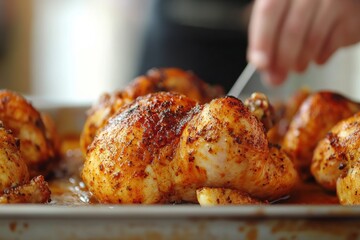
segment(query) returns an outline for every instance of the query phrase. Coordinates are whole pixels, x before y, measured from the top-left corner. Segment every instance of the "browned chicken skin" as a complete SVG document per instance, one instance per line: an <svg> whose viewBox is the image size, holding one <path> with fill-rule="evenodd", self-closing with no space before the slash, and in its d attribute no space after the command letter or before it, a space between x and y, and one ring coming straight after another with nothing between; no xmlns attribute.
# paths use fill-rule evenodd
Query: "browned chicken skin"
<svg viewBox="0 0 360 240"><path fill-rule="evenodd" d="M104 126L109 118L114 114L124 105L130 103L140 96L155 92L164 91L172 91L184 94L193 99L202 103L208 102L212 99L224 95L222 88L218 86L211 86L207 84L191 72L182 70L177 68L166 68L162 69L152 69L148 71L146 75L138 77L132 82L122 91L118 91L112 94L103 94L100 99L90 110L82 132L80 141L83 152L86 153L87 148L95 136L98 130Z"/></svg>
<svg viewBox="0 0 360 240"><path fill-rule="evenodd" d="M0 199L0 203L44 203L49 201L50 197L50 191L47 184L44 180L43 176L39 176L29 181L29 174L27 166L21 155L19 146L20 142L16 140L9 130L5 130L1 124L0 129Z"/></svg>
<svg viewBox="0 0 360 240"><path fill-rule="evenodd" d="M288 194L297 180L297 174L290 159L278 148L268 143L263 126L238 99L232 97L218 98L207 104L201 105L189 98L181 94L160 92L140 97L132 103L122 108L99 133L89 147L82 174L83 180L95 197L102 203L162 203L183 201L196 202L196 189L203 187L218 187L232 189L247 193L252 197L264 200L273 200Z"/></svg>
<svg viewBox="0 0 360 240"><path fill-rule="evenodd" d="M321 140L315 150L311 167L311 171L318 183L330 190L337 191L340 203L345 204L360 204L360 185L358 185L360 174L360 124L360 113L358 113L353 116L337 123L329 132L324 139Z"/></svg>
<svg viewBox="0 0 360 240"><path fill-rule="evenodd" d="M29 169L30 175L32 177L42 174L47 174L49 170L49 165L51 165L55 158L56 152L54 144L47 136L47 131L40 113L24 98L17 93L7 90L0 90L0 120L2 121L5 128L11 130L15 136L20 140L20 148L22 156Z"/></svg>
<svg viewBox="0 0 360 240"><path fill-rule="evenodd" d="M275 122L273 127L269 130L267 134L269 141L273 143L282 144L284 136L288 130L290 122L291 122L294 116L297 112L303 102L311 93L309 89L304 87L298 90L293 94L284 102L283 101L273 104L273 112L275 113L273 117Z"/></svg>
<svg viewBox="0 0 360 240"><path fill-rule="evenodd" d="M292 158L296 167L301 174L302 178L308 178L310 175L310 166L312 159L314 150L319 141L323 138L330 129L332 127L341 120L351 116L360 110L360 104L354 102L339 94L324 91L312 94L303 102L290 124L289 129L286 134L283 141L283 148Z"/></svg>

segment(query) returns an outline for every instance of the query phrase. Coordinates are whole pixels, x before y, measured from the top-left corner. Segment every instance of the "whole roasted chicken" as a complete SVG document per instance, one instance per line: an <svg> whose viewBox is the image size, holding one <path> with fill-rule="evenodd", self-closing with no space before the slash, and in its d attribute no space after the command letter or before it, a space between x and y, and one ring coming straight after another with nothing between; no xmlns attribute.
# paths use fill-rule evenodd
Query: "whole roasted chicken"
<svg viewBox="0 0 360 240"><path fill-rule="evenodd" d="M141 97L123 107L110 119L105 127L100 130L88 149L82 173L82 178L89 189L101 203L144 203L149 204L175 202L196 202L196 190L204 187L232 189L259 200L273 200L288 194L297 181L297 173L292 162L284 152L277 146L271 145L267 140L264 126L241 101L233 97L224 97L215 99L206 104L200 104L196 101L179 93L169 92L158 92Z"/></svg>
<svg viewBox="0 0 360 240"><path fill-rule="evenodd" d="M218 86L211 86L204 82L191 72L182 70L177 68L164 68L160 69L152 69L148 71L146 75L138 77L124 89L111 94L106 94L102 95L97 103L92 106L88 113L88 116L83 129L80 140L81 147L83 152L86 153L87 147L93 140L98 130L104 126L109 118L113 115L124 105L130 103L140 96L155 92L164 91L172 91L181 93L201 103L209 102L212 99L224 95L223 89Z"/></svg>
<svg viewBox="0 0 360 240"><path fill-rule="evenodd" d="M360 112L353 116L337 123L318 144L315 150L313 160L311 166L311 171L318 183L329 190L336 191L339 198L340 203L345 204L360 204L360 185L358 184L360 175Z"/></svg>
<svg viewBox="0 0 360 240"><path fill-rule="evenodd" d="M284 150L289 154L302 177L305 179L310 177L310 167L315 148L320 140L325 137L328 131L337 123L342 120L351 116L360 110L360 104L353 101L337 93L326 91L321 91L312 94L303 101L299 109L290 123L289 129L285 134L282 145Z"/></svg>

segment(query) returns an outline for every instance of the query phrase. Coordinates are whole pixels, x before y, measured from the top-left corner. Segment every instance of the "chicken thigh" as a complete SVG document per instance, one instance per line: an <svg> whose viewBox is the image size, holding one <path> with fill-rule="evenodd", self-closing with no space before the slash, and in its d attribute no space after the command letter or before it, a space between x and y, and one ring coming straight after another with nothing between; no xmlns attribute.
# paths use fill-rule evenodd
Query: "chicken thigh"
<svg viewBox="0 0 360 240"><path fill-rule="evenodd" d="M50 191L47 184L42 176L38 176L29 182L29 174L27 166L21 155L19 147L20 141L16 140L9 130L5 130L0 123L0 196L0 203L44 203L49 201L50 197Z"/></svg>
<svg viewBox="0 0 360 240"><path fill-rule="evenodd" d="M20 140L20 150L23 158L28 167L31 178L40 174L47 174L55 159L56 154L55 145L53 141L46 136L54 134L48 133L40 113L24 98L17 93L7 90L0 90L0 118L5 128L11 130L15 137Z"/></svg>
<svg viewBox="0 0 360 240"><path fill-rule="evenodd" d="M89 147L82 173L82 178L89 189L101 203L146 203L146 204L176 202L196 202L196 190L203 187L222 188L238 190L260 200L273 200L288 194L297 180L297 174L292 162L279 147L270 145L267 140L264 126L249 110L240 100L233 97L225 97L212 100L210 103L202 105L187 97L178 93L160 92L137 98L133 103L123 107L119 112L110 119L105 127L101 129Z"/></svg>
<svg viewBox="0 0 360 240"><path fill-rule="evenodd" d="M314 150L319 141L323 138L330 129L332 127L341 120L351 116L360 110L360 104L352 101L337 93L324 91L311 94L301 105L290 124L289 129L285 134L282 146L292 159L295 165L303 179L307 179L311 176L310 171L310 167Z"/></svg>
<svg viewBox="0 0 360 240"><path fill-rule="evenodd" d="M336 189L341 204L360 204L360 196L356 193L360 192L360 185L358 185L360 175L360 112L351 117L341 121L332 128L327 134L325 138L321 140L315 150L313 160L311 166L311 171L318 183L330 190L335 191Z"/></svg>

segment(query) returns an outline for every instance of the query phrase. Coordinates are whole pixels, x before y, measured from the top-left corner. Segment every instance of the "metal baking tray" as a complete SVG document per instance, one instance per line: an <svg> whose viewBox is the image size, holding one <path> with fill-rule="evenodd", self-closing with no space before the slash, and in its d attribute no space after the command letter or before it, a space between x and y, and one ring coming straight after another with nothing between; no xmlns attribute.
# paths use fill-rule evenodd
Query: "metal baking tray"
<svg viewBox="0 0 360 240"><path fill-rule="evenodd" d="M251 240L256 239L356 239L360 237L360 207L355 206L290 204L282 204L254 206L233 206L201 207L195 204L171 205L106 205L95 204L69 205L56 204L41 205L26 204L22 205L0 205L0 239L138 239L247 239ZM56 121L60 133L79 133L85 120L85 112L88 106L51 106L49 107L42 107L42 111L50 113Z"/></svg>
<svg viewBox="0 0 360 240"><path fill-rule="evenodd" d="M76 207L27 205L0 207L0 239L250 239L357 239L360 235L360 207L328 206L228 206L203 208L195 205L134 206L112 206L100 205Z"/></svg>

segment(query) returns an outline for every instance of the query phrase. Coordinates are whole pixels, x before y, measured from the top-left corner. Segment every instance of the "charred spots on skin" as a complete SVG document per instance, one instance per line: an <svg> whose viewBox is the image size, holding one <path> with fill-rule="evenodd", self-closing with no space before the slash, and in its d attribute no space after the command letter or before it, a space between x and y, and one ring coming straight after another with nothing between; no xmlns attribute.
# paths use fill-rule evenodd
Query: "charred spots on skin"
<svg viewBox="0 0 360 240"><path fill-rule="evenodd" d="M344 170L346 168L347 164L342 162L339 164L338 170L339 169L340 170Z"/></svg>
<svg viewBox="0 0 360 240"><path fill-rule="evenodd" d="M339 148L340 146L339 139L336 134L331 133L333 132L328 132L326 135L326 137L329 141L331 146L334 148Z"/></svg>
<svg viewBox="0 0 360 240"><path fill-rule="evenodd" d="M196 138L192 137L187 137L186 142L186 144L190 144L196 141Z"/></svg>
<svg viewBox="0 0 360 240"><path fill-rule="evenodd" d="M143 179L149 176L148 175L145 171L146 170L142 170L134 172L133 177L136 178L141 178Z"/></svg>
<svg viewBox="0 0 360 240"><path fill-rule="evenodd" d="M11 99L10 96L5 96L0 99L2 105L0 106L1 110L4 106L5 105L7 105L8 101L9 103Z"/></svg>
<svg viewBox="0 0 360 240"><path fill-rule="evenodd" d="M101 164L99 165L99 169L101 172L105 169L104 168L103 164Z"/></svg>
<svg viewBox="0 0 360 240"><path fill-rule="evenodd" d="M39 129L44 129L44 125L41 119L39 118L38 117L35 121L35 126Z"/></svg>
<svg viewBox="0 0 360 240"><path fill-rule="evenodd" d="M238 135L234 133L234 129L233 128L229 128L228 126L227 130L228 128L228 132L229 134L234 140L237 144L242 144L243 141L241 136Z"/></svg>
<svg viewBox="0 0 360 240"><path fill-rule="evenodd" d="M113 179L119 179L123 176L122 175L120 171L116 171L118 172L113 173L112 177L113 175Z"/></svg>
<svg viewBox="0 0 360 240"><path fill-rule="evenodd" d="M277 149L280 150L281 150L281 145L273 143L269 143L268 145L270 149L272 147Z"/></svg>
<svg viewBox="0 0 360 240"><path fill-rule="evenodd" d="M345 97L337 93L329 92L324 92L323 95L331 101L337 102L341 102L348 101Z"/></svg>
<svg viewBox="0 0 360 240"><path fill-rule="evenodd" d="M209 146L208 151L210 154L216 153L215 152L212 147L210 147Z"/></svg>

